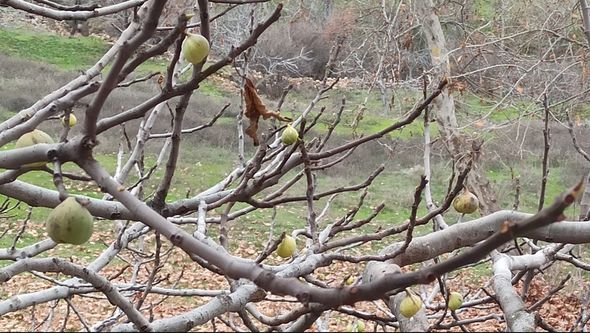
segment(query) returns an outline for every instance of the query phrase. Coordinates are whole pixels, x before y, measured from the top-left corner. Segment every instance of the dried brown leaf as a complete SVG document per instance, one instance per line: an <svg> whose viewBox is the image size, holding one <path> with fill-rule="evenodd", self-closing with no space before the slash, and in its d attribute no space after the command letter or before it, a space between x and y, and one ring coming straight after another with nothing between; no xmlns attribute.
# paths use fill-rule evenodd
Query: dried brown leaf
<svg viewBox="0 0 590 333"><path fill-rule="evenodd" d="M248 136L252 138L255 146L259 146L259 142L257 134L260 115L265 119L272 117L280 121L290 122L293 119L280 115L280 113L268 110L260 98L252 81L248 77L245 80L244 94L246 106L245 116L250 120L250 126L244 131Z"/></svg>

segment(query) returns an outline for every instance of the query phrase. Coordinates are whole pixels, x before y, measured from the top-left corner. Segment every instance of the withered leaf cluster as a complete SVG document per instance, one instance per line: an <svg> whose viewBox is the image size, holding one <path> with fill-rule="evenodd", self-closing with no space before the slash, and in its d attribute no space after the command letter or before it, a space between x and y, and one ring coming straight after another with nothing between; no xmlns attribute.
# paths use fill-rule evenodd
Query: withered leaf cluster
<svg viewBox="0 0 590 333"><path fill-rule="evenodd" d="M278 112L268 110L260 98L252 81L248 77L245 80L244 94L246 106L245 116L250 120L250 125L245 131L247 135L253 139L254 146L259 146L259 141L257 134L260 115L265 119L272 117L280 121L291 122L291 118L283 116Z"/></svg>

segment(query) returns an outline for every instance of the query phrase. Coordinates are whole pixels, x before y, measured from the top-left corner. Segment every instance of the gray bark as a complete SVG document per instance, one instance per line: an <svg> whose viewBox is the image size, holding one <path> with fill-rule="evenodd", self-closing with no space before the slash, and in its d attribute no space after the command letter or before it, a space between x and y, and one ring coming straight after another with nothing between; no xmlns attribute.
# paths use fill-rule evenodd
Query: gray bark
<svg viewBox="0 0 590 333"><path fill-rule="evenodd" d="M511 256L494 252L492 258L494 262L493 267L493 287L497 299L504 313L509 330L513 332L530 332L535 331L535 320L534 315L526 311L526 306L521 297L516 291L511 283L512 277L511 271L535 268L538 268L552 260L555 252L556 246L552 246L531 255Z"/></svg>
<svg viewBox="0 0 590 333"><path fill-rule="evenodd" d="M580 7L581 7L583 22L583 27L586 38L589 44L590 44L590 7L587 5L586 0L579 0Z"/></svg>
<svg viewBox="0 0 590 333"><path fill-rule="evenodd" d="M590 210L590 174L589 172L585 178L585 183L584 192L582 195L580 203L580 217L579 215L580 220L584 220L587 217Z"/></svg>

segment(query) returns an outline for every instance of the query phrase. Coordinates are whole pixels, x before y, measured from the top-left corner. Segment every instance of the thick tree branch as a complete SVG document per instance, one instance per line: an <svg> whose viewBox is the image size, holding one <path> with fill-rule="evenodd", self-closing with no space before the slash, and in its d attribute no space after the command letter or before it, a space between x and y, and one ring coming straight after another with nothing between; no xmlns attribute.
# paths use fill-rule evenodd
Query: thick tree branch
<svg viewBox="0 0 590 333"><path fill-rule="evenodd" d="M108 15L120 12L127 9L140 6L148 0L130 0L109 6L93 8L92 9L80 8L76 10L73 8L64 8L56 9L37 5L21 0L0 0L0 4L2 4L34 14L57 20L85 20L92 18Z"/></svg>

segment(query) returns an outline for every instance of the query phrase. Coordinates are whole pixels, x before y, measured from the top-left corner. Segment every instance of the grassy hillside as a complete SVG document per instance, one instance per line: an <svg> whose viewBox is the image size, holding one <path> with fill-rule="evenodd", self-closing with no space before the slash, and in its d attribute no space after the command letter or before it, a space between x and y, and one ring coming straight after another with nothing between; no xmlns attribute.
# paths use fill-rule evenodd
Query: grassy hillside
<svg viewBox="0 0 590 333"><path fill-rule="evenodd" d="M108 46L102 39L95 37L80 37L70 38L62 37L47 33L36 33L19 30L6 30L0 29L0 52L6 55L53 65L61 69L70 70L80 70L97 61L108 48Z"/></svg>
<svg viewBox="0 0 590 333"><path fill-rule="evenodd" d="M0 93L0 120L6 119L20 109L29 106L39 98L68 81L77 71L85 69L96 61L109 46L102 40L92 37L80 37L72 38L14 30L0 30L0 82L4 88ZM380 141L396 150L390 156L386 147L374 142L365 146L332 171L318 174L319 190L360 183L380 164L385 164L385 172L371 187L364 207L358 215L358 220L369 216L373 207L384 201L386 207L372 225L364 228L371 230L403 221L409 216L414 188L420 176L412 172L414 166L422 163L422 122L418 121ZM184 137L188 149L181 157L168 201L172 201L203 190L217 182L237 164L237 140L235 130L235 116L239 103L239 97L208 80L192 100L187 126L204 123L228 101L233 102L228 115L219 121L220 125L214 129ZM501 207L512 208L514 186L511 170L521 179L521 210L532 212L536 210L540 180L538 169L531 169L529 164L538 163L540 156L533 154L524 158L503 156L499 159L491 152L482 160L488 176L500 193ZM335 142L343 142L351 139L353 132L352 124L366 92L350 88L337 90L319 105L327 108L327 117L315 128L318 133L325 131L339 105L342 96L346 95L347 103L342 124L336 131ZM405 100L390 114L383 113L377 93L373 92L366 105L367 109L354 131L358 135L371 134L383 129L412 107L416 94L400 92ZM271 210L259 210L232 223L233 232L259 248L267 238ZM132 106L151 96L156 88L152 81L114 94L109 99L104 112L117 112L122 105ZM444 198L451 167L441 147L435 146L432 188L435 200L440 202ZM303 227L307 211L302 203L283 205L277 212L276 233ZM571 165L555 162L552 166L548 184L547 197L549 201L572 181L568 175ZM116 150L120 137L114 132L100 144L98 157L112 172L115 168ZM491 105L471 96L457 96L461 111L459 118L487 113ZM327 223L341 216L358 202L358 193L340 195L331 205L332 209L323 223ZM308 103L310 94L303 91L294 91L287 99L284 110L294 116ZM38 171L25 174L20 179L49 188L53 188L50 174ZM93 183L78 185L67 181L66 186L73 192L99 198L103 195ZM496 112L491 119L501 122L519 115L515 108ZM159 168L146 184L146 197L151 196L163 171ZM33 210L32 223L41 226L49 209L39 208ZM160 141L146 155L146 168L153 166L161 145ZM26 245L38 238L39 234L25 233L18 245ZM144 71L161 70L164 66L163 61L155 61L145 66ZM17 224L27 215L27 208L23 205L13 212L18 217ZM502 138L490 137L489 145L507 146ZM0 240L0 246L10 245L12 241L10 232ZM458 214L449 211L446 216L450 224L457 220ZM169 121L164 119L155 132L161 132L167 128ZM290 193L305 194L304 185L298 185ZM110 224L103 221L98 226L105 232L111 230ZM71 165L65 165L66 171L81 172ZM317 202L316 209L323 209L326 199ZM437 126L432 123L432 133L436 138ZM79 118L83 117L83 109L75 110ZM247 150L250 155L254 149L248 141ZM52 131L52 124L43 124L48 131ZM417 230L418 234L429 231L425 228ZM132 131L136 122L127 129ZM9 145L1 149L11 149ZM236 210L244 205L236 205ZM425 212L422 206L420 214Z"/></svg>

